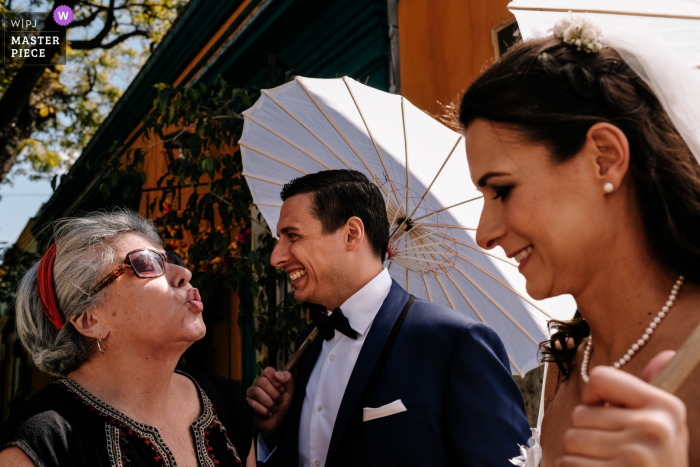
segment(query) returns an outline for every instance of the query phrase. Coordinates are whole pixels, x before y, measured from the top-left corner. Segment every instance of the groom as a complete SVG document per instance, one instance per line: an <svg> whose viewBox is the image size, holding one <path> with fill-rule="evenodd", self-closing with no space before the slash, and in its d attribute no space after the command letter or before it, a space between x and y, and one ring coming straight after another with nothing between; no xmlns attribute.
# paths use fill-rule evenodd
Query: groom
<svg viewBox="0 0 700 467"><path fill-rule="evenodd" d="M334 170L305 175L285 185L281 193L283 201L278 226L279 239L270 261L289 275L297 300L318 304L333 313L312 313L316 322L300 336L303 340L317 325L321 331L299 364L295 382L290 373L267 368L247 391L247 400L254 410L258 435L257 459L264 464L294 467L347 466L510 466L508 459L520 455L518 444L526 445L530 432L521 395L513 380L504 346L494 331L456 311L418 299L411 303L410 295L391 279L383 264L390 236L385 204L378 187L357 171Z"/></svg>

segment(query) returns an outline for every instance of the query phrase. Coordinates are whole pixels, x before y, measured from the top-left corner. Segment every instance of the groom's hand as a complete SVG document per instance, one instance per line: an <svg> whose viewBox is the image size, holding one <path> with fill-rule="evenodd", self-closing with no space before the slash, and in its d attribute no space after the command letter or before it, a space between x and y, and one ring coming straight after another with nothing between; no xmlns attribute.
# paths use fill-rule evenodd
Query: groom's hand
<svg viewBox="0 0 700 467"><path fill-rule="evenodd" d="M277 445L278 432L284 421L292 401L294 390L294 383L290 372L279 372L271 366L264 370L262 375L255 379L252 386L247 390L246 397L249 405L253 408L255 415L255 427L262 435L270 447Z"/></svg>

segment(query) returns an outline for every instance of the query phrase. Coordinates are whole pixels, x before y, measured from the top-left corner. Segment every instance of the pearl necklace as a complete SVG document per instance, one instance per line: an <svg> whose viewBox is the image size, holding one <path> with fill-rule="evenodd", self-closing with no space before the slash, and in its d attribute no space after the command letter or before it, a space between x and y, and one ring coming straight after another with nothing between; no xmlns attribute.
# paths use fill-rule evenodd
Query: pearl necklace
<svg viewBox="0 0 700 467"><path fill-rule="evenodd" d="M625 355L612 365L618 370L627 363L645 343L649 340L655 329L661 321L671 309L677 297L677 295L684 281L682 274L675 283L669 296L667 301L657 315L649 324L641 338L629 348ZM585 383L589 383L588 369L593 338L590 335L585 349L581 366L581 377Z"/></svg>

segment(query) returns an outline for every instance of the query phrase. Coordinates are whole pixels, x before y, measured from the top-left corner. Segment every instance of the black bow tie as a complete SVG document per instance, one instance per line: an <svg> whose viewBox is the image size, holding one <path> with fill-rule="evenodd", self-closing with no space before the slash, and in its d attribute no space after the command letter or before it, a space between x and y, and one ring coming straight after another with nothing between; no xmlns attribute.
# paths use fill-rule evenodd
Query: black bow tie
<svg viewBox="0 0 700 467"><path fill-rule="evenodd" d="M324 307L310 307L310 315L313 321L317 326L319 333L325 340L329 341L335 336L335 330L337 330L351 339L357 339L357 332L351 328L349 321L340 308L335 308L331 314L328 316Z"/></svg>

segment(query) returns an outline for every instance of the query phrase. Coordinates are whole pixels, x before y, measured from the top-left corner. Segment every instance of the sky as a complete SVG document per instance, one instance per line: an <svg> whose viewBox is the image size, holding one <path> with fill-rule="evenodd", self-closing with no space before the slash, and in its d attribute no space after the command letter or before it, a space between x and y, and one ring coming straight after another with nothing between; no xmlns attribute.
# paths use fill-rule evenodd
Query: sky
<svg viewBox="0 0 700 467"><path fill-rule="evenodd" d="M38 211L41 206L52 195L52 189L48 180L32 181L26 176L17 176L13 179L14 187L4 184L0 185L0 244L6 242L12 244L18 239L19 235L28 222Z"/></svg>

